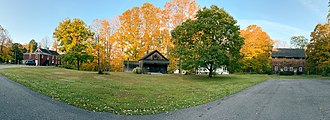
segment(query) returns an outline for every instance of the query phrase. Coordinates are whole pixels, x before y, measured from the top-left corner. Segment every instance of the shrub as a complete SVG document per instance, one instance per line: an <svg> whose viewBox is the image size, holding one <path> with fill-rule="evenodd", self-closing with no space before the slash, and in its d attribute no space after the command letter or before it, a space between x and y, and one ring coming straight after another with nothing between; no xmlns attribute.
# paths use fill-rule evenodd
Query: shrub
<svg viewBox="0 0 330 120"><path fill-rule="evenodd" d="M62 64L64 65L59 65L59 67L69 69L74 69L76 67L74 65L66 64Z"/></svg>
<svg viewBox="0 0 330 120"><path fill-rule="evenodd" d="M83 63L80 67L81 70L86 71L97 71L98 70L97 65L98 64L93 62L89 62L87 63Z"/></svg>
<svg viewBox="0 0 330 120"><path fill-rule="evenodd" d="M282 71L281 70L280 75L294 75L294 71Z"/></svg>
<svg viewBox="0 0 330 120"><path fill-rule="evenodd" d="M324 76L330 76L330 64L326 64L322 66L322 70L323 68L321 75Z"/></svg>
<svg viewBox="0 0 330 120"><path fill-rule="evenodd" d="M139 67L137 67L133 69L132 72L138 74L142 74L142 69Z"/></svg>

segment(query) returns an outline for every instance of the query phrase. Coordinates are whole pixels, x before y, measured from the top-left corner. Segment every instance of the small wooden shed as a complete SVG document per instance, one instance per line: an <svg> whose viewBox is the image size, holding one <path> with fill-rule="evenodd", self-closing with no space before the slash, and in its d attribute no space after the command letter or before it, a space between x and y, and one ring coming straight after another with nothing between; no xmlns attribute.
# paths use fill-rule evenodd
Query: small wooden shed
<svg viewBox="0 0 330 120"><path fill-rule="evenodd" d="M158 51L156 50L154 50L143 57L137 61L133 61L125 60L124 63L124 72L129 72L133 70L134 68L138 67L142 68L142 72L145 74L150 72L153 73L161 73L165 74L167 73L167 69L169 64L169 60Z"/></svg>

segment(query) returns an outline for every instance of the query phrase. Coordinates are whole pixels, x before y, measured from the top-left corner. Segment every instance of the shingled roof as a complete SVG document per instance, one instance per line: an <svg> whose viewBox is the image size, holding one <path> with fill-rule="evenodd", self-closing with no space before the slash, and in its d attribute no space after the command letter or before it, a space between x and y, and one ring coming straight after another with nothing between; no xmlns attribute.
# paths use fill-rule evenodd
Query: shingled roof
<svg viewBox="0 0 330 120"><path fill-rule="evenodd" d="M151 52L146 55L140 59L139 58L139 62L140 60L144 60L151 56L152 55L156 53L158 53L164 60L169 61L166 57L162 55L159 51L155 50Z"/></svg>
<svg viewBox="0 0 330 120"><path fill-rule="evenodd" d="M272 58L306 58L306 55L304 49L300 49L284 48L276 48L278 49L274 49L272 52Z"/></svg>
<svg viewBox="0 0 330 120"><path fill-rule="evenodd" d="M57 55L55 56L60 55L55 51L41 48L39 48L43 53L47 53L53 55Z"/></svg>

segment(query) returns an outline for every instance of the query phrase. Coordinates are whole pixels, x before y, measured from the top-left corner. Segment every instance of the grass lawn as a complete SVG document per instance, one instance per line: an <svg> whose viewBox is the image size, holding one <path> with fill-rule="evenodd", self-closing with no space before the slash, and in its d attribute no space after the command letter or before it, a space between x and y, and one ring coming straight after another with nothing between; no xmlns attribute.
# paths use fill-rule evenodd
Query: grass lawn
<svg viewBox="0 0 330 120"><path fill-rule="evenodd" d="M213 78L209 78L205 75L176 75L172 74L162 75L141 75L130 73L113 73L106 75L99 75L94 72L79 71L53 67L28 67L26 68L12 68L0 70L0 74L5 76L33 90L48 96L52 98L69 104L74 106L92 111L103 112L110 112L118 114L151 114L158 113L195 106L219 99L238 92L244 89L264 81L270 77L266 75L227 75L217 76Z"/></svg>

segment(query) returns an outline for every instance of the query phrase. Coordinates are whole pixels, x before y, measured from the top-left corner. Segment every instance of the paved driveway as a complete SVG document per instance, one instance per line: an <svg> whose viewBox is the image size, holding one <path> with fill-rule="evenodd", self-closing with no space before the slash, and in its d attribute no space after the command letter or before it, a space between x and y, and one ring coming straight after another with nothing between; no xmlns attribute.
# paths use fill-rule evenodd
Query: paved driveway
<svg viewBox="0 0 330 120"><path fill-rule="evenodd" d="M0 119L82 119L116 119L120 120L129 119L133 120L140 119L160 120L165 119L174 120L172 119L198 120L203 119L218 120L222 119L237 120L256 120L258 119L263 120L267 119L274 120L325 120L330 119L330 80L269 80L243 91L239 93L223 99L214 101L207 104L171 112L153 115L132 115L134 116L117 115L110 113L97 113L84 110L71 106L61 102L55 101L50 98L30 90L21 85L14 82L0 75Z"/></svg>

